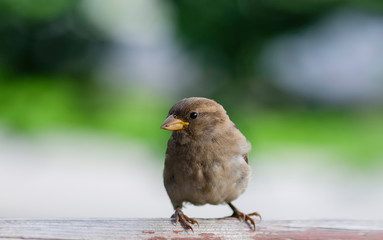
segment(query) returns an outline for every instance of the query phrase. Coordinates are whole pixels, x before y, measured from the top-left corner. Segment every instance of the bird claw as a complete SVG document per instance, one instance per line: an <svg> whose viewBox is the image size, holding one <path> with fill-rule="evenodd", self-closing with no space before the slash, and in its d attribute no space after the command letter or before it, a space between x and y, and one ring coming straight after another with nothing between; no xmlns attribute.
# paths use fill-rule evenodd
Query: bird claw
<svg viewBox="0 0 383 240"><path fill-rule="evenodd" d="M193 224L197 224L199 228L199 223L194 219L188 217L184 214L180 208L177 208L172 216L172 218L175 218L175 225L177 225L179 221L183 227L187 230L188 229L194 232L192 227L191 227L189 223Z"/></svg>
<svg viewBox="0 0 383 240"><path fill-rule="evenodd" d="M241 212L237 211L239 212L234 212L232 216L232 217L236 217L237 218L242 222L243 222L247 223L250 227L251 228L254 230L255 230L255 223L253 219L251 218L249 214L245 214Z"/></svg>
<svg viewBox="0 0 383 240"><path fill-rule="evenodd" d="M244 222L248 224L250 228L251 228L255 231L256 228L255 223L255 221L249 216L256 216L260 218L262 220L261 216L258 212L254 212L249 214L246 214L241 212L237 209L230 203L228 203L231 208L232 208L233 212L232 217L238 218L241 222Z"/></svg>
<svg viewBox="0 0 383 240"><path fill-rule="evenodd" d="M255 216L259 217L259 218L262 222L262 217L261 216L258 212L254 212L247 215L250 216Z"/></svg>

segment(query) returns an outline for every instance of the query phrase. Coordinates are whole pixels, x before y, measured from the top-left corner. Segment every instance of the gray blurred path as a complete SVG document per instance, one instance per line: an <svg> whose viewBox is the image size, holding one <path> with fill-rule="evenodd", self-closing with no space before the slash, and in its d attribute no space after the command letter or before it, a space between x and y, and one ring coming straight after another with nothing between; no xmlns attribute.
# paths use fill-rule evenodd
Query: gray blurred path
<svg viewBox="0 0 383 240"><path fill-rule="evenodd" d="M0 131L0 217L169 217L173 211L162 183L162 174L163 154L153 154L145 145L131 141L122 141L98 135L72 133L60 133L31 138L27 138ZM382 167L374 172L362 173L330 164L332 156L319 150L301 149L274 149L268 152L252 153L251 160L254 176L247 191L234 204L244 211L259 211L265 219L339 218L358 219L383 219L383 211L380 205L383 201L383 180ZM188 215L198 217L219 217L232 214L227 206L213 206L195 207L187 204L185 211Z"/></svg>

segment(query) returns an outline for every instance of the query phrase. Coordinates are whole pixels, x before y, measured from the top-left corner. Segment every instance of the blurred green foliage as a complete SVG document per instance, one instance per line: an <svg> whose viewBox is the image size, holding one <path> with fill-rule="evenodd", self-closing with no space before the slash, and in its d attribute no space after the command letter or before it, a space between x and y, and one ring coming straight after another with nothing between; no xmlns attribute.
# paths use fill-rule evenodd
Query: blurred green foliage
<svg viewBox="0 0 383 240"><path fill-rule="evenodd" d="M78 9L80 1L66 0L59 0L55 1L43 0L32 1L24 0L5 0L0 2L0 70L16 74L22 74L31 73L82 76L89 74L100 56L104 53L108 43L104 36L98 32L96 28L87 21L82 15Z"/></svg>
<svg viewBox="0 0 383 240"><path fill-rule="evenodd" d="M62 79L55 79L55 81L48 77L37 77L27 76L29 77L6 79L2 78L0 81L0 121L18 131L26 131L52 128L62 125L74 124L79 120L77 115L78 109L72 86Z"/></svg>
<svg viewBox="0 0 383 240"><path fill-rule="evenodd" d="M0 78L0 124L16 131L31 134L39 134L46 131L72 129L86 129L112 135L126 139L132 139L150 144L153 149L164 151L169 133L158 128L166 117L168 111L174 100L170 99L146 90L132 91L128 94L114 93L110 91L94 96L86 91L78 91L75 81L65 78L61 78L53 80L49 77L29 77L10 82ZM370 167L376 165L382 153L383 131L382 119L383 113L373 112L363 112L335 111L320 109L314 111L298 109L245 111L239 108L226 108L232 119L253 145L253 154L266 150L281 147L303 147L318 149L325 149L336 155L347 164L357 167ZM88 105L84 103L84 98L88 98Z"/></svg>
<svg viewBox="0 0 383 240"><path fill-rule="evenodd" d="M327 110L322 109L313 111L295 109L286 111L262 111L249 116L244 115L237 117L239 121L238 125L243 127L245 134L255 143L255 149L278 149L278 146L284 148L304 147L310 149L324 150L337 156L335 159L342 160L345 165L350 164L359 167L369 167L373 166L381 161L383 137L383 125L381 124L383 117L383 113L374 112L343 112Z"/></svg>
<svg viewBox="0 0 383 240"><path fill-rule="evenodd" d="M37 0L33 1L21 0L2 0L1 3L1 8L3 9L3 13L5 12L9 12L24 18L31 20L42 20L49 19L58 15L73 6L74 0L56 0L53 2L49 0Z"/></svg>
<svg viewBox="0 0 383 240"><path fill-rule="evenodd" d="M264 45L276 36L301 29L340 7L357 7L368 11L383 12L383 2L376 0L361 1L317 0L306 1L302 0L243 1L225 0L219 2L184 0L168 0L172 7L177 36L191 56L197 59L202 69L201 79L185 92L200 92L202 96L206 87L211 90L208 95L224 105L233 120L253 144L253 153L278 146L305 146L315 148L324 148L340 156L345 162L357 167L374 165L382 155L383 131L383 113L379 110L362 112L357 110L327 109L279 89L264 77L257 64L257 56ZM60 129L86 129L145 142L164 152L169 133L158 129L170 107L177 99L156 93L156 89L140 89L132 88L117 90L100 85L91 75L110 45L109 40L84 18L78 9L81 1L69 0L2 0L0 4L0 124L16 132L33 134Z"/></svg>
<svg viewBox="0 0 383 240"><path fill-rule="evenodd" d="M164 98L160 99L156 93L150 93L143 91L120 92L102 87L100 89L78 88L78 82L70 78L45 77L37 76L12 77L0 75L0 123L8 128L20 133L37 134L47 131L69 129L80 129L96 130L106 133L112 133L117 136L132 138L156 145L165 142L167 137L162 134L159 127L168 111L168 107L171 103Z"/></svg>
<svg viewBox="0 0 383 240"><path fill-rule="evenodd" d="M246 0L242 1L232 0L223 0L218 3L210 1L176 0L169 0L174 8L176 29L180 40L191 55L195 57L200 64L203 72L200 82L209 83L214 86L209 93L212 97L227 99L227 103L235 105L242 104L240 99L246 99L246 103L253 102L264 105L294 105L297 101L301 104L311 104L307 99L279 90L268 77L263 75L262 68L258 62L258 57L263 47L272 39L284 34L296 32L314 23L323 17L340 8L355 8L365 11L372 11L383 14L383 2L378 0L365 1L361 0L348 1L334 0L295 0L291 1L275 0L270 1L260 0Z"/></svg>

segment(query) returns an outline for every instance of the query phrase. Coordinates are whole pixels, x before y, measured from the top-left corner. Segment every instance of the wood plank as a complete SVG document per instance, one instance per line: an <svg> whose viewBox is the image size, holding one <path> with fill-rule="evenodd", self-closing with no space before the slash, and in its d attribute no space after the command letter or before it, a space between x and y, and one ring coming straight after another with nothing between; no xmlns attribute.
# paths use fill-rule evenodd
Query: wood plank
<svg viewBox="0 0 383 240"><path fill-rule="evenodd" d="M52 239L56 240L67 239L171 239L175 240L180 239L196 239L207 240L230 239L374 239L378 240L383 239L383 221L362 221L340 220L319 220L297 221L258 221L256 231L251 231L247 225L233 218L217 219L198 219L200 226L194 226L194 232L186 231L179 225L174 226L169 218L159 219L71 219L64 218L46 219L0 218L0 239L28 239L33 240Z"/></svg>

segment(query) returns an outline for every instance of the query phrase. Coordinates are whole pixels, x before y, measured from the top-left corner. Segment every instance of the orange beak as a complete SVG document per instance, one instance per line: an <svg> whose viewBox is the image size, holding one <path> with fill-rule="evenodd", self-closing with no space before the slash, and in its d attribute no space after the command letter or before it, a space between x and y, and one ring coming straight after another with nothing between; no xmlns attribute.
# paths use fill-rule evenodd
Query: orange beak
<svg viewBox="0 0 383 240"><path fill-rule="evenodd" d="M185 122L181 120L176 118L172 115L169 115L166 120L165 120L161 126L161 129L172 131L179 130L183 129L185 125L189 125L189 122Z"/></svg>

